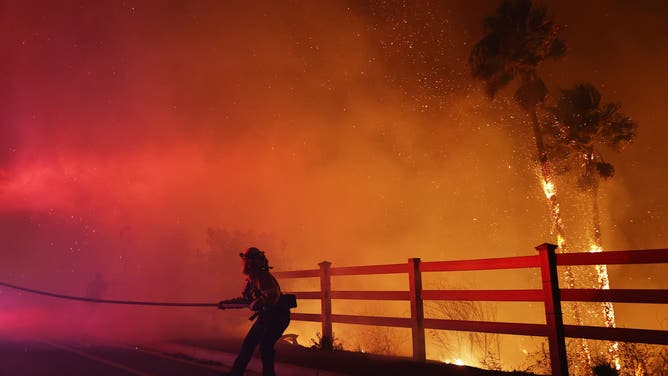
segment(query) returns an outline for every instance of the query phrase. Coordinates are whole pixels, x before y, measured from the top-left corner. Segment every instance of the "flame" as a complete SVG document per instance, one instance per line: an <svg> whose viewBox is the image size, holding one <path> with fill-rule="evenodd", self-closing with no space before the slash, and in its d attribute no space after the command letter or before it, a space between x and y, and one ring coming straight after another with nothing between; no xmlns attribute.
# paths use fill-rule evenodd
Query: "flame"
<svg viewBox="0 0 668 376"><path fill-rule="evenodd" d="M554 183L548 180L543 180L542 182L543 190L545 194L545 195L548 199L552 199L556 194L556 189Z"/></svg>
<svg viewBox="0 0 668 376"><path fill-rule="evenodd" d="M565 241L564 237L559 234L557 234L557 244L559 249L562 249L563 245L565 242Z"/></svg>
<svg viewBox="0 0 668 376"><path fill-rule="evenodd" d="M598 286L600 289L609 290L610 286L607 268L607 265L595 265L596 270ZM606 326L612 328L616 327L616 321L614 308L611 302L602 302ZM615 367L618 371L621 367L619 352L619 342L612 342L608 347L608 351L613 361ZM591 253L598 253L603 252L602 247L596 244L591 244L589 251Z"/></svg>
<svg viewBox="0 0 668 376"><path fill-rule="evenodd" d="M564 224L561 216L560 207L556 197L556 186L547 173L544 167L542 170L538 171L543 190L550 206L553 227L552 232L557 234L557 244L560 252L566 252L566 241L564 235ZM580 355L584 357L580 361L586 369L591 365L591 357L589 347L586 339L580 339L580 345L582 349ZM566 267L564 271L568 288L575 288L575 280L572 268ZM574 318L577 325L582 325L582 320L580 314L578 305L576 304L573 309Z"/></svg>
<svg viewBox="0 0 668 376"><path fill-rule="evenodd" d="M443 360L443 363L450 364L454 364L459 366L463 366L466 365L464 361L463 360L459 358L455 358L454 360L446 359Z"/></svg>
<svg viewBox="0 0 668 376"><path fill-rule="evenodd" d="M590 247L589 252L592 253L599 253L603 251L603 250L600 246L593 244Z"/></svg>

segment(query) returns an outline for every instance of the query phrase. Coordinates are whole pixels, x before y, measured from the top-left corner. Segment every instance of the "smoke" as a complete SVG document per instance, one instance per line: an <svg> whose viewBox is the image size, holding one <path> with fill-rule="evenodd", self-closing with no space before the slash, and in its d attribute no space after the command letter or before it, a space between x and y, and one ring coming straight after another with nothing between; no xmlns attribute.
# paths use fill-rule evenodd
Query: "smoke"
<svg viewBox="0 0 668 376"><path fill-rule="evenodd" d="M504 101L489 102L470 79L465 61L488 5L475 12L428 3L424 11L378 4L350 7L342 3L237 4L177 2L80 4L20 2L2 7L0 33L6 56L0 66L2 76L0 142L0 231L2 280L75 295L82 294L97 271L110 284L104 297L121 299L212 302L238 294L241 278L237 253L252 244L265 249L276 270L313 268L324 259L339 265L398 263L410 257L438 260L533 254L533 246L551 240L548 212L533 170L533 146L528 125L522 129L523 114ZM596 72L595 79L613 89L610 95L623 102L625 112L638 115L642 137L618 163L605 219L605 240L613 249L665 245L665 176L634 167L657 159L664 149L651 144L665 135L656 125L665 115L657 111L655 92L648 99L625 84L637 61L617 52L625 58ZM170 337L226 328L239 333L246 324L242 313L109 307L98 309L28 297L3 289L0 304L24 315L24 325L69 333L83 321L81 330L92 335ZM589 50L579 46L581 25L599 30L569 12L569 5L555 5L558 16L573 22L565 39L573 42L568 60L546 69L559 84L592 73ZM642 48L611 41L619 51ZM507 277L508 284L526 281L524 274ZM664 230L648 236L645 224ZM650 65L655 73L666 55ZM44 312L62 312L55 321ZM653 78L645 72L632 81ZM651 175L659 184L646 184ZM22 325L8 320L8 328Z"/></svg>

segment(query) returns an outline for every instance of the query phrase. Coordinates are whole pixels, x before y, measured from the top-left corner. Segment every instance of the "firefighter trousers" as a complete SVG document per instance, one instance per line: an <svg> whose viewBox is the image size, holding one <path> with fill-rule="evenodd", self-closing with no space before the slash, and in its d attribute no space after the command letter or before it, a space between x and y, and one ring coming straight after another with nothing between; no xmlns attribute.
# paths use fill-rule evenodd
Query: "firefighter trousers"
<svg viewBox="0 0 668 376"><path fill-rule="evenodd" d="M255 349L259 345L260 352L263 369L263 376L275 376L274 362L275 360L275 352L274 345L283 334L290 322L290 311L287 309L276 309L260 313L244 339L240 352L234 363L232 370L231 375L239 376L243 375Z"/></svg>

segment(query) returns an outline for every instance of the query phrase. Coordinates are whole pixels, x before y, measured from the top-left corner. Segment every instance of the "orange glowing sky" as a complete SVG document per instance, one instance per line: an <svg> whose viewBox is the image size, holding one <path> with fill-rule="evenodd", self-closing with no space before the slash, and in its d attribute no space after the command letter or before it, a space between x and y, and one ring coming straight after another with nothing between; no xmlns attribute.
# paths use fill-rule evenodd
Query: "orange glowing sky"
<svg viewBox="0 0 668 376"><path fill-rule="evenodd" d="M555 241L532 161L534 149L529 126L521 127L524 115L504 98L490 102L465 65L471 45L482 35L481 19L495 9L496 3L479 0L444 4L428 1L421 5L379 2L255 2L247 4L212 1L11 2L0 5L0 41L4 55L0 62L0 279L78 293L98 269L119 284L142 281L134 296L189 297L194 285L203 299L236 290L238 284L223 290L215 284L239 280L236 248L251 242L268 249L276 268L312 268L323 259L344 265L404 262L409 256L433 260L532 254L534 245ZM660 248L668 245L668 181L663 164L667 159L668 114L663 103L668 61L666 7L662 2L607 2L547 1L569 47L567 58L541 68L551 90L585 80L599 87L606 101L619 101L639 125L639 138L623 155L606 154L617 167L617 176L602 188L603 239L606 249ZM564 210L575 239L579 239L581 197L564 189ZM208 228L239 234L219 243L206 237ZM203 270L200 261L212 252L224 266ZM159 290L165 275L174 282L171 291ZM121 295L130 291L118 286L114 292Z"/></svg>

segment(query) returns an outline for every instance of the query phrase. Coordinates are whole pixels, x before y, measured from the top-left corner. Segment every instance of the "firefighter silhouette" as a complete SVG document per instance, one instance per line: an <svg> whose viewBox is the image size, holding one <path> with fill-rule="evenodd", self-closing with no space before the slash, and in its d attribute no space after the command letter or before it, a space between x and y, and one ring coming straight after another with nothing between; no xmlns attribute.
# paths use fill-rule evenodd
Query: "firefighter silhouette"
<svg viewBox="0 0 668 376"><path fill-rule="evenodd" d="M277 281L269 271L268 261L264 253L257 248L252 247L240 254L243 265L243 273L247 276L241 297L227 300L220 302L219 308L225 309L225 304L246 302L255 313L250 319L256 319L243 341L242 347L230 373L226 374L233 376L242 376L249 362L256 347L259 346L263 370L263 376L275 376L275 371L274 367L275 355L274 345L283 334L290 322L290 308L294 307L296 303L285 300L290 295L283 295Z"/></svg>

